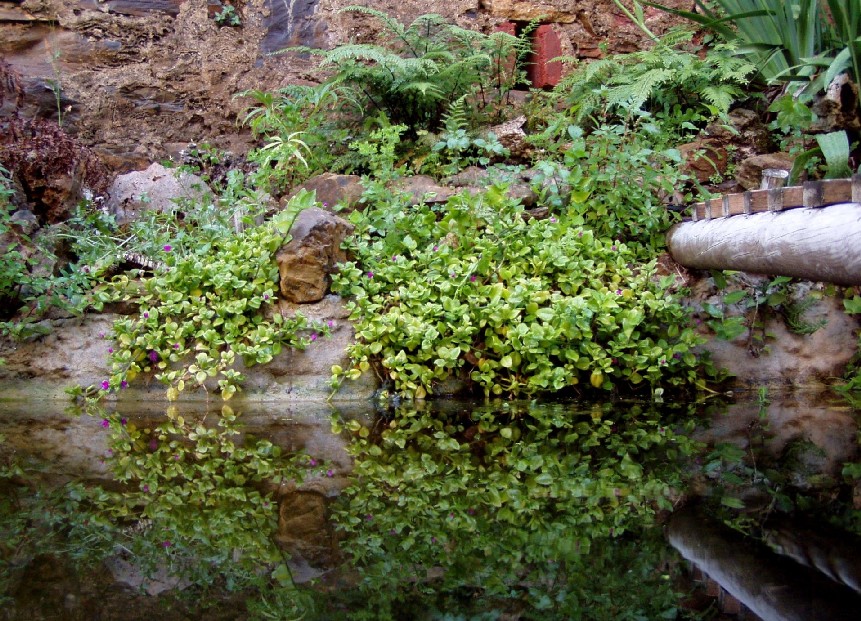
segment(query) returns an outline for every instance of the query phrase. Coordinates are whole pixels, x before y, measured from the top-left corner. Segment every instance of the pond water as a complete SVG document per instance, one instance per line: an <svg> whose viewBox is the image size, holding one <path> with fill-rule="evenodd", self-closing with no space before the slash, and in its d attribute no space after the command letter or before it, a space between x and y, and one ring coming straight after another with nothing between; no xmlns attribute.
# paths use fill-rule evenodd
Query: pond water
<svg viewBox="0 0 861 621"><path fill-rule="evenodd" d="M832 575L821 592L857 612L858 596L851 588L861 555L854 556L861 525L857 412L835 398L818 394L692 404L545 402L432 402L386 407L317 404L279 405L133 404L72 410L61 403L0 403L0 618L7 619L250 619L648 619L719 618L718 606L690 559L702 522L765 550L764 540L786 555L768 560L792 580L822 556ZM839 606L821 618L841 618ZM729 565L747 562L736 554Z"/></svg>

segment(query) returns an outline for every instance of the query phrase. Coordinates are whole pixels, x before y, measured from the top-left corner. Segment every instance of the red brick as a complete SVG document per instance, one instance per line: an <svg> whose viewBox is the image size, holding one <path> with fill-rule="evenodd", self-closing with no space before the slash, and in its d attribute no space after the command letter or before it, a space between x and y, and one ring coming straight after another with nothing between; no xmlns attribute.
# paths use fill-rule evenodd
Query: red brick
<svg viewBox="0 0 861 621"><path fill-rule="evenodd" d="M562 67L560 62L548 62L552 59L561 56L561 42L559 37L550 25L541 25L535 31L533 38L533 51L529 58L529 63L527 67L527 75L533 87L537 88L552 87L558 84L561 79Z"/></svg>

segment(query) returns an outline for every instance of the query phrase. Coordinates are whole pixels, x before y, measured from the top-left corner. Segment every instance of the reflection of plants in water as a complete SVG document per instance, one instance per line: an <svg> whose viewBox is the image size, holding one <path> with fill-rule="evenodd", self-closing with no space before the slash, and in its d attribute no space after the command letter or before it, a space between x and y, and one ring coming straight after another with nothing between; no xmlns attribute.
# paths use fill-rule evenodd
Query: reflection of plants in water
<svg viewBox="0 0 861 621"><path fill-rule="evenodd" d="M10 595L28 564L40 554L66 554L84 564L103 558L111 551L111 534L95 518L86 500L83 488L75 483L52 489L46 489L32 485L28 480L38 473L30 462L5 451L0 451L0 603L8 604ZM0 446L5 440L0 434Z"/></svg>
<svg viewBox="0 0 861 621"><path fill-rule="evenodd" d="M301 484L307 456L281 454L280 448L267 441L247 438L242 443L236 415L230 408L224 406L215 426L187 420L174 408L167 408L167 420L151 428L142 428L115 415L103 417L102 424L109 431L110 462L117 480L129 484L120 492L101 491L95 499L106 518L134 526L135 535L128 540L129 550L137 557L168 564L173 571L190 578L196 585L209 584L221 576L231 590L254 584L259 567L284 561L272 538L277 526L276 504L264 486L291 480Z"/></svg>
<svg viewBox="0 0 861 621"><path fill-rule="evenodd" d="M277 502L272 498L271 487L283 482L299 484L310 470L321 471L322 465L302 454L285 454L270 442L242 435L236 414L225 406L215 422L186 420L175 408L169 408L165 420L150 427L139 427L125 418L93 407L87 412L99 418L109 436L107 460L119 485L86 487L76 484L56 490L51 499L53 522L46 521L41 530L54 528L57 534L69 535L68 548L73 551L83 544L93 561L119 555L146 576L165 571L196 596L210 588L229 591L256 590L278 604L281 617L266 616L267 599L248 602L248 608L262 618L294 618L311 605L309 598L294 587L284 554L273 541L277 526ZM44 503L29 507L28 518L44 509Z"/></svg>
<svg viewBox="0 0 861 621"><path fill-rule="evenodd" d="M658 596L660 580L647 580L640 571L625 575L621 584L610 584L587 568L592 562L622 563L620 555L635 546L621 536L654 523L657 511L672 508L673 490L682 483L678 457L691 453L693 443L663 424L657 412L634 406L627 411L598 407L572 415L570 407L501 404L479 408L470 413L442 414L403 409L376 435L354 421L344 425L354 433L355 482L345 493L334 518L347 534L345 547L361 570L373 618L386 618L398 601L416 601L440 593L468 600L496 601L497 605L542 611L536 618L602 617L621 619L639 606L651 609L642 618L657 618L670 600ZM638 604L624 598L629 590L643 596ZM622 601L631 608L622 613L611 600Z"/></svg>

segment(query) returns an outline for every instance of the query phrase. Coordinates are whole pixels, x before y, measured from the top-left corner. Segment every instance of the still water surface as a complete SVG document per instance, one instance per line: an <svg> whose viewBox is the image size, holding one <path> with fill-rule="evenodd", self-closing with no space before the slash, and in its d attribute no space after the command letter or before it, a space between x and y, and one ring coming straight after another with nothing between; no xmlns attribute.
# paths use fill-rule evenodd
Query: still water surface
<svg viewBox="0 0 861 621"><path fill-rule="evenodd" d="M840 402L817 395L813 400L790 397L767 404L748 401L703 404L542 402L432 403L394 407L306 405L298 406L185 404L168 408L145 403L70 413L58 402L0 404L0 595L4 619L319 619L653 619L718 618L717 606L692 579L692 568L666 540L672 514L691 507L754 538L766 538L771 521L804 512L843 529L860 526L852 478L843 474L846 463L858 463L857 413Z"/></svg>

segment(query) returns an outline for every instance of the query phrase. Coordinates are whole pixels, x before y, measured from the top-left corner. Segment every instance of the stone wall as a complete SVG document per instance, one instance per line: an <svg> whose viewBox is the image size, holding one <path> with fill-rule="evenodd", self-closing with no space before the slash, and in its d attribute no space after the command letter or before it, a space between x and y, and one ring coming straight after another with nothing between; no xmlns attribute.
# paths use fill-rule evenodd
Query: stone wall
<svg viewBox="0 0 861 621"><path fill-rule="evenodd" d="M339 11L357 0L229 0L242 24L235 27L219 25L214 18L228 0L20 0L0 2L0 55L21 75L25 91L24 116L61 117L63 126L85 144L96 149L115 173L144 168L150 163L174 155L189 142L207 142L240 152L248 147L248 134L236 126L237 116L247 104L235 94L248 89L273 90L290 83L312 83L321 80L309 58L297 54L269 55L291 44L325 49L346 41L373 41L380 25L369 16ZM445 2L372 0L360 3L408 21L423 13L438 12L466 27L487 32L504 21L525 22L539 17L559 34L562 53L588 59L601 56L603 44L608 52L632 51L643 44L643 35L610 0L452 0ZM661 33L670 22L668 16L649 9L649 27ZM666 4L689 7L691 0L670 0Z"/></svg>

